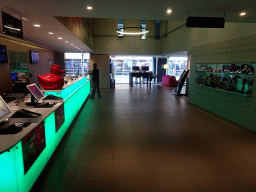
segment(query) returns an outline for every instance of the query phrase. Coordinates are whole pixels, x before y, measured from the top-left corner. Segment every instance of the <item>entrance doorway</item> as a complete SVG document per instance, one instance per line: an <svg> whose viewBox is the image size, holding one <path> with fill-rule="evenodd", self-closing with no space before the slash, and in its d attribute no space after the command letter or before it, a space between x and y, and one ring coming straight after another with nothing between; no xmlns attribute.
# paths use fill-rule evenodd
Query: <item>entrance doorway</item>
<svg viewBox="0 0 256 192"><path fill-rule="evenodd" d="M170 57L169 59L168 57L168 61L169 67L168 74L171 75L175 76L178 81L180 77L184 70L187 69L187 57Z"/></svg>
<svg viewBox="0 0 256 192"><path fill-rule="evenodd" d="M115 82L116 84L125 83L129 83L129 73L132 72L132 67L135 66L139 66L140 70L142 66L147 66L149 67L149 71L153 71L153 57L143 56L112 56L111 59L112 63L113 61L114 70Z"/></svg>

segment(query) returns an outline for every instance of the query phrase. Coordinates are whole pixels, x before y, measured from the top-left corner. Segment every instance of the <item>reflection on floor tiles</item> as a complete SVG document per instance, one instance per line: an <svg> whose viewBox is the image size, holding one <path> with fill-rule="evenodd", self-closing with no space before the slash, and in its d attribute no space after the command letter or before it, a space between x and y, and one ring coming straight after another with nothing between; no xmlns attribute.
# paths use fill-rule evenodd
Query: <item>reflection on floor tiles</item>
<svg viewBox="0 0 256 192"><path fill-rule="evenodd" d="M214 116L188 103L187 96L174 96L174 89L160 85L149 86L136 84L131 88L127 85L121 89L113 90L102 90L102 98L98 98L87 100L78 117L63 139L31 191L121 191L131 191L184 192L191 191L195 192L206 191L239 191L243 192L256 191L256 133Z"/></svg>

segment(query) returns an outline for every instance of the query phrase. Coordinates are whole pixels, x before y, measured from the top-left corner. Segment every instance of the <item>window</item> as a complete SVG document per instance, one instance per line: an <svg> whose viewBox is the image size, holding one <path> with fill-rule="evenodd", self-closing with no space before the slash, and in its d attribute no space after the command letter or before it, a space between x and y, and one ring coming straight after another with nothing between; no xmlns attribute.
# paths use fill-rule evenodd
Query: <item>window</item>
<svg viewBox="0 0 256 192"><path fill-rule="evenodd" d="M66 75L74 75L78 76L81 75L83 76L86 72L90 71L90 54L88 53L65 53L65 63Z"/></svg>
<svg viewBox="0 0 256 192"><path fill-rule="evenodd" d="M118 19L118 29L123 28L123 19ZM123 34L119 34L118 32L118 38L123 38ZM121 29L120 32L123 32L123 29Z"/></svg>
<svg viewBox="0 0 256 192"><path fill-rule="evenodd" d="M145 32L146 30L146 20L141 20L141 32ZM146 33L141 35L141 39L146 39Z"/></svg>
<svg viewBox="0 0 256 192"><path fill-rule="evenodd" d="M160 20L156 20L155 23L155 39L160 39L160 25L161 21Z"/></svg>

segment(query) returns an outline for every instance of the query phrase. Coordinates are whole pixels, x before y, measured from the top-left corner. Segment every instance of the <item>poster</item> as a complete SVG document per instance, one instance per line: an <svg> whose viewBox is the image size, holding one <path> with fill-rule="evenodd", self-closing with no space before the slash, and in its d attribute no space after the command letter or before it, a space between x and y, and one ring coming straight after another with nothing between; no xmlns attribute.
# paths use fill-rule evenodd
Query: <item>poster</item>
<svg viewBox="0 0 256 192"><path fill-rule="evenodd" d="M22 139L23 160L24 164L24 173L26 174L27 172L34 163L39 156L42 152L46 146L45 133L45 128L44 121L41 123L35 128L27 135Z"/></svg>
<svg viewBox="0 0 256 192"><path fill-rule="evenodd" d="M55 122L56 132L58 131L64 122L65 121L64 112L64 103L56 109L55 114Z"/></svg>

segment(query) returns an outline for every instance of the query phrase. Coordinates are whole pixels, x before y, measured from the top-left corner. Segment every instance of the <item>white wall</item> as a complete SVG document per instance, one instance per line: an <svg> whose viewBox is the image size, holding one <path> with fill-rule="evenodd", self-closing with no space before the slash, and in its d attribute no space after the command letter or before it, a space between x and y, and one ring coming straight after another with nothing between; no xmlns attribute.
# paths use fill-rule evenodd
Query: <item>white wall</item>
<svg viewBox="0 0 256 192"><path fill-rule="evenodd" d="M117 38L117 19L94 19L94 50L95 54L105 54L128 55L159 55L161 52L161 40L155 40L154 33L155 29L155 25L153 20L147 21L146 28L148 28L149 32L147 35L146 40L141 40L139 36L125 36L122 38ZM133 26L140 27L140 20L130 19L124 19L124 27L131 27Z"/></svg>
<svg viewBox="0 0 256 192"><path fill-rule="evenodd" d="M256 34L256 23L231 23L225 22L225 29L205 28L186 28L185 22L169 21L168 26L168 31L174 31L167 36L167 38L162 39L161 50L162 54L166 54L178 52L186 50L190 50L193 47L204 45L217 42L225 41L229 39L232 39L240 37L247 37L245 36ZM174 30L174 29L182 25L184 26L178 29Z"/></svg>
<svg viewBox="0 0 256 192"><path fill-rule="evenodd" d="M199 86L195 85L196 68L196 64L205 63L212 63L210 64L219 63L256 63L256 42L256 35L252 35L247 37L242 37L218 43L210 44L196 47L191 49L191 72L189 90L189 102L218 115L224 118L234 122L247 128L256 131L256 118L255 120L256 112L256 78L254 74L254 83L253 88L252 97L247 97L227 92Z"/></svg>
<svg viewBox="0 0 256 192"><path fill-rule="evenodd" d="M51 52L43 51L39 51L40 63L38 64L29 64L29 71L32 75L32 77L30 79L31 83L39 83L38 80L38 75L43 75L49 73L50 73L50 67L51 67L50 63L53 64L54 62L54 54Z"/></svg>
<svg viewBox="0 0 256 192"><path fill-rule="evenodd" d="M100 55L92 55L91 53L90 58L90 66L91 72L93 69L93 64L96 63L97 63L97 68L98 68L100 73L99 76L99 84L101 89L104 88L110 88L110 65L109 67L110 61L110 55L98 54Z"/></svg>

